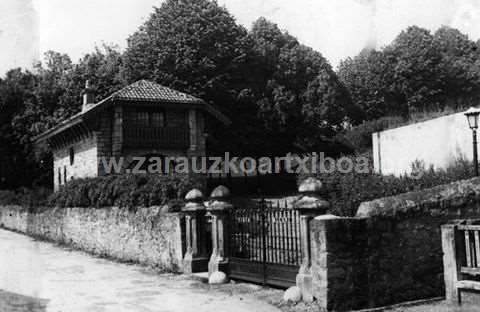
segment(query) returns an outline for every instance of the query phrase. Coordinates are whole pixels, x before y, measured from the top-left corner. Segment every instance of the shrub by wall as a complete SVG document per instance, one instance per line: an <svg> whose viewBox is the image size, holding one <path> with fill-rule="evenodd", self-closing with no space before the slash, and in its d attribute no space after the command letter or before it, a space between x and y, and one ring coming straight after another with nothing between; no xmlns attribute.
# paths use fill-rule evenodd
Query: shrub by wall
<svg viewBox="0 0 480 312"><path fill-rule="evenodd" d="M201 187L200 181L187 175L177 175L171 176L140 174L127 174L123 175L112 175L93 178L79 179L71 181L62 187L50 197L50 205L58 207L109 207L113 206L124 207L145 207L163 205L175 200L182 199L187 192L194 187Z"/></svg>
<svg viewBox="0 0 480 312"><path fill-rule="evenodd" d="M405 118L392 116L393 117L381 117L381 118L369 121L366 121L361 124L343 132L337 135L337 140L344 142L346 145L351 147L354 151L359 152L364 152L372 148L372 134L376 132L382 131L386 129L398 126L405 122L404 119Z"/></svg>
<svg viewBox="0 0 480 312"><path fill-rule="evenodd" d="M50 189L44 188L31 189L25 188L20 188L14 191L10 190L0 190L0 205L18 205L26 207L29 207L45 205L48 203L48 199L52 192Z"/></svg>
<svg viewBox="0 0 480 312"><path fill-rule="evenodd" d="M359 173L355 172L343 173L336 171L332 173L322 173L314 175L323 182L323 196L330 201L331 206L330 213L340 216L354 216L360 204L365 201L369 201L379 198L396 195L408 192L420 190L469 178L473 176L472 164L464 160L459 160L446 170L423 169L420 178L415 178L407 176L400 177L388 176L383 176L372 172L371 168L369 173ZM306 174L299 177L299 182L310 175Z"/></svg>
<svg viewBox="0 0 480 312"><path fill-rule="evenodd" d="M182 208L184 195L193 187L202 187L201 182L188 176L135 175L131 174L72 180L50 196L48 206L44 205L48 194L30 190L21 190L17 192L7 191L0 192L0 226L44 239L66 244L72 247L94 254L113 258L123 261L129 261L156 266L169 271L180 271L183 248L182 243L182 215L176 212Z"/></svg>

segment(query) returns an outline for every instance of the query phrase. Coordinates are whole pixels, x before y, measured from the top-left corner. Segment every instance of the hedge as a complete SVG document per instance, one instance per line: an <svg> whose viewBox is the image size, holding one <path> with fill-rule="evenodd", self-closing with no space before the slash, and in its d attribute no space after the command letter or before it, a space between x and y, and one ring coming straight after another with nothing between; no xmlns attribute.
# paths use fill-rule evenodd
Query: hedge
<svg viewBox="0 0 480 312"><path fill-rule="evenodd" d="M384 176L372 173L360 173L352 172L343 174L337 171L333 173L307 174L299 175L299 182L310 176L315 176L323 182L323 188L322 195L331 203L330 213L341 216L354 216L361 202L368 201L375 199L427 188L473 177L473 167L472 163L465 160L458 160L451 166L445 170L422 169L423 171L421 177L417 179L407 176L398 177L392 176Z"/></svg>
<svg viewBox="0 0 480 312"><path fill-rule="evenodd" d="M44 188L33 189L21 188L15 191L9 190L0 190L0 205L17 205L27 207L31 207L47 205L49 201L48 199L52 192L50 189Z"/></svg>
<svg viewBox="0 0 480 312"><path fill-rule="evenodd" d="M115 175L92 178L78 179L71 181L62 187L50 197L50 205L60 207L106 207L110 206L129 207L146 207L162 205L169 203L173 200L181 200L188 191L194 187L200 187L200 183L191 177L186 175L182 176L170 176L141 174L127 174L123 175Z"/></svg>

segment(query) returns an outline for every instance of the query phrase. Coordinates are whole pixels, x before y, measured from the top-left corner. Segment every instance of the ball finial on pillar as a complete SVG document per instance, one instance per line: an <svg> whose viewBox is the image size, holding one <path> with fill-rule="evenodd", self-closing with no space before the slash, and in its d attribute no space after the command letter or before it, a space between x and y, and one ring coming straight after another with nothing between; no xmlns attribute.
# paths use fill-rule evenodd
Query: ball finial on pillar
<svg viewBox="0 0 480 312"><path fill-rule="evenodd" d="M204 196L202 192L200 190L196 189L192 189L186 194L185 199L186 203L184 208L183 211L194 211L203 210L206 208L203 204Z"/></svg>
<svg viewBox="0 0 480 312"><path fill-rule="evenodd" d="M300 183L298 190L301 196L294 204L295 209L306 211L311 211L316 214L322 214L326 212L329 207L329 203L325 200L320 197L320 193L322 188L322 182L318 179L313 177L309 177Z"/></svg>
<svg viewBox="0 0 480 312"><path fill-rule="evenodd" d="M220 185L213 190L210 196L210 197L212 201L209 206L207 210L224 210L232 208L232 206L230 202L229 203L230 195L230 190L226 187L222 185Z"/></svg>

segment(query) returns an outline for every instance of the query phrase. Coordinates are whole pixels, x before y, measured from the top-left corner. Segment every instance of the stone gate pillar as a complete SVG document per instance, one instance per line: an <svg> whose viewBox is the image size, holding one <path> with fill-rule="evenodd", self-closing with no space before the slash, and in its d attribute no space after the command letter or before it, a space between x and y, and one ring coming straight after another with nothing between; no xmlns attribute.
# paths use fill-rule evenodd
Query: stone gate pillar
<svg viewBox="0 0 480 312"><path fill-rule="evenodd" d="M207 211L211 218L212 230L212 254L208 266L209 277L213 273L219 271L225 272L228 264L228 260L225 255L227 235L228 235L227 228L227 221L228 211L233 208L232 204L229 202L230 192L225 186L219 186L213 190L211 194L211 202L208 206Z"/></svg>
<svg viewBox="0 0 480 312"><path fill-rule="evenodd" d="M447 224L441 226L442 243L443 259L444 271L445 293L446 301L450 304L459 304L459 295L456 284L458 281L461 274L460 265L457 261L459 251L457 247L460 238L457 230L458 224Z"/></svg>
<svg viewBox="0 0 480 312"><path fill-rule="evenodd" d="M310 231L310 221L315 217L319 215L325 214L329 207L329 203L321 198L320 199L319 193L323 184L318 179L314 178L308 178L301 183L298 190L301 196L294 204L294 209L298 210L300 215L300 235L302 256L302 260L300 268L296 278L296 284L299 288L302 294L302 300L306 302L312 302L314 298L313 293L313 281L311 269L311 254Z"/></svg>
<svg viewBox="0 0 480 312"><path fill-rule="evenodd" d="M204 196L200 190L196 189L193 189L188 192L185 198L187 203L181 210L185 213L186 247L186 252L183 261L183 273L190 274L194 272L199 272L206 271L208 267L208 256L206 248L206 233L205 228L206 224L205 219L206 208L203 203Z"/></svg>

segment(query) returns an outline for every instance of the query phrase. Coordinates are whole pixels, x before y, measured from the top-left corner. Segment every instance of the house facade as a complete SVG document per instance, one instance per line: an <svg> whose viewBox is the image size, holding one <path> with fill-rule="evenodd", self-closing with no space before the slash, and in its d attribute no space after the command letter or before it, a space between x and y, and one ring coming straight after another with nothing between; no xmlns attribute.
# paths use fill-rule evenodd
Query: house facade
<svg viewBox="0 0 480 312"><path fill-rule="evenodd" d="M38 143L47 142L53 153L54 186L55 190L72 179L99 176L112 173L111 168L105 167L106 162L115 161L120 167L120 172L128 172L134 162L134 157L183 157L206 156L206 141L205 124L207 119L212 117L225 123L229 122L228 118L199 98L180 92L146 80L141 80L121 89L98 103L94 103L94 95L87 81L83 97L82 111L42 134L36 138Z"/></svg>

